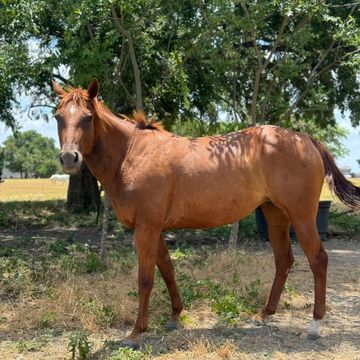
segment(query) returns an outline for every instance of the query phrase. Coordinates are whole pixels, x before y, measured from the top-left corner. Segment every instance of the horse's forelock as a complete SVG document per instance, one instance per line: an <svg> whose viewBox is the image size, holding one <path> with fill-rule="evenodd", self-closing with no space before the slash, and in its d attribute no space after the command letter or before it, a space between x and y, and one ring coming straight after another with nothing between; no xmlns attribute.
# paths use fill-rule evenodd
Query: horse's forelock
<svg viewBox="0 0 360 360"><path fill-rule="evenodd" d="M71 87L67 89L67 93L61 98L59 107L62 107L67 104L71 102L73 102L77 105L81 107L87 108L87 104L90 99L88 94L87 91L81 88L73 88Z"/></svg>

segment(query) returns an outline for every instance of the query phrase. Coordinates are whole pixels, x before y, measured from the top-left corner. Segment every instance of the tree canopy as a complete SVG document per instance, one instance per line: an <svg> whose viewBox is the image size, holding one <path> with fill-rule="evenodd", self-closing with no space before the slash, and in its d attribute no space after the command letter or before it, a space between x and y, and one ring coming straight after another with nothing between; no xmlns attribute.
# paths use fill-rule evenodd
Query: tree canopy
<svg viewBox="0 0 360 360"><path fill-rule="evenodd" d="M28 176L41 177L48 177L60 170L58 158L58 151L54 144L54 140L43 136L33 130L23 132L19 132L9 137L5 140L3 149L4 155L4 163L5 167L14 172L20 172L21 176L30 177Z"/></svg>
<svg viewBox="0 0 360 360"><path fill-rule="evenodd" d="M42 104L51 104L51 92L48 86L50 79L54 77L68 83L86 86L95 75L100 81L102 97L114 111L126 112L135 107L144 107L146 111L156 112L168 128L191 118L206 125L209 132L219 131L220 119L228 119L240 127L258 123L275 124L321 136L329 143L341 136L334 119L334 109L348 110L353 125L360 124L360 93L358 72L360 67L360 13L358 4L332 0L262 0L258 1L238 0L186 0L180 1L146 0L61 0L1 0L0 29L2 43L0 50L0 119L10 125L15 123L10 111L16 104L19 89L34 94L34 111Z"/></svg>

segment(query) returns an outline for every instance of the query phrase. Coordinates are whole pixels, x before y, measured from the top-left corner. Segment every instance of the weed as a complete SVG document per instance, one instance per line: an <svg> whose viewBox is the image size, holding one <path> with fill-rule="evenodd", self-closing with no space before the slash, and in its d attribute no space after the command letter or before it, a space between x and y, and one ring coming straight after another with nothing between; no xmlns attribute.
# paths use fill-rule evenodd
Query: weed
<svg viewBox="0 0 360 360"><path fill-rule="evenodd" d="M212 310L226 323L230 324L234 324L238 317L240 309L239 300L234 293L229 292L223 296L213 299L212 304Z"/></svg>
<svg viewBox="0 0 360 360"><path fill-rule="evenodd" d="M285 308L285 309L289 310L291 306L289 302L285 300L284 302L283 300L283 304Z"/></svg>
<svg viewBox="0 0 360 360"><path fill-rule="evenodd" d="M97 316L97 322L102 328L106 328L110 327L114 324L116 319L116 315L112 307L110 306L102 306L98 309Z"/></svg>
<svg viewBox="0 0 360 360"><path fill-rule="evenodd" d="M25 260L20 257L16 256L12 256L7 258L0 258L0 278L3 283L3 294L11 298L17 298L21 292L27 290L31 283L31 270L29 264Z"/></svg>
<svg viewBox="0 0 360 360"><path fill-rule="evenodd" d="M103 328L108 328L115 324L116 318L116 314L114 310L111 306L102 305L98 305L96 300L92 298L91 298L86 301L82 303L83 307L95 316L95 320L96 324L97 324Z"/></svg>
<svg viewBox="0 0 360 360"><path fill-rule="evenodd" d="M84 263L84 271L87 273L100 272L104 270L105 268L105 264L97 253L88 251L86 255Z"/></svg>
<svg viewBox="0 0 360 360"><path fill-rule="evenodd" d="M249 285L245 287L246 292L244 296L242 297L241 301L241 305L242 311L243 311L250 314L256 312L258 309L262 304L259 292L260 292L260 286L261 282L260 279L255 279L257 280L252 281Z"/></svg>
<svg viewBox="0 0 360 360"><path fill-rule="evenodd" d="M101 259L97 253L91 250L86 246L77 244L73 244L68 247L69 253L61 256L59 263L62 274L63 275L67 273L77 274L82 273L91 273L104 271L106 269L106 265Z"/></svg>
<svg viewBox="0 0 360 360"><path fill-rule="evenodd" d="M113 352L109 360L139 360L144 359L145 355L142 352L127 348L122 348Z"/></svg>
<svg viewBox="0 0 360 360"><path fill-rule="evenodd" d="M51 341L52 336L47 334L45 334L41 336L32 340L25 340L21 339L16 343L16 347L17 351L21 353L24 352L34 352L39 351Z"/></svg>
<svg viewBox="0 0 360 360"><path fill-rule="evenodd" d="M89 340L87 334L82 331L76 331L70 335L68 346L68 351L71 355L71 360L76 360L77 358L81 360L87 360L91 358L91 354L92 344Z"/></svg>
<svg viewBox="0 0 360 360"><path fill-rule="evenodd" d="M182 250L179 248L169 252L172 260L176 261L178 260L189 259L193 254L193 250L188 248L183 250Z"/></svg>
<svg viewBox="0 0 360 360"><path fill-rule="evenodd" d="M286 284L285 283L284 289L285 293L289 294L290 296L294 297L298 296L298 293L296 289L290 285Z"/></svg>
<svg viewBox="0 0 360 360"><path fill-rule="evenodd" d="M46 313L41 315L40 322L41 327L44 328L49 328L53 326L55 322L56 318L56 313L54 312L48 312Z"/></svg>
<svg viewBox="0 0 360 360"><path fill-rule="evenodd" d="M56 240L56 241L50 244L49 249L50 253L54 256L56 256L58 257L64 254L67 254L68 252L68 244L66 241L60 240Z"/></svg>

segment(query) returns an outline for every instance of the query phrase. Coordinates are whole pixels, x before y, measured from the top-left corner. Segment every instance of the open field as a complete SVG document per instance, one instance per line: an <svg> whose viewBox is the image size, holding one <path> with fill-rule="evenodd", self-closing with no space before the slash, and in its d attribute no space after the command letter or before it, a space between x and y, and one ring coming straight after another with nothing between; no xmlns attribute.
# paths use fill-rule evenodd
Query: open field
<svg viewBox="0 0 360 360"><path fill-rule="evenodd" d="M0 185L1 192L6 184L9 200L0 202L0 359L35 360L71 359L69 348L79 349L79 341L91 341L87 359L131 360L144 359L168 360L197 359L221 360L226 359L323 359L360 360L360 215L332 211L330 215L330 240L324 244L329 254L328 311L322 327L322 338L316 341L307 340L306 333L313 306L313 282L308 263L296 241L293 246L296 259L280 302L278 311L263 328L251 324L250 317L265 302L272 283L274 267L270 243L258 241L253 215L240 223L240 243L236 252L226 251L229 227L199 231L170 231L165 234L175 266L178 283L184 302L183 329L168 333L163 326L170 313L169 297L158 273L151 303L149 330L143 338L141 351L118 350L119 342L131 329L137 312L136 258L131 239L132 233L119 225L112 213L110 219L110 231L106 243L106 259L100 260L98 251L101 229L95 226L95 214L81 215L68 213L63 200L29 201L31 193L57 197L62 192L65 199L66 185L52 184L48 180L11 180ZM42 182L46 193L34 188Z"/></svg>
<svg viewBox="0 0 360 360"><path fill-rule="evenodd" d="M57 182L53 182L48 179L7 179L2 183L0 183L0 201L37 201L61 199L66 199L68 183Z"/></svg>
<svg viewBox="0 0 360 360"><path fill-rule="evenodd" d="M0 201L29 201L33 200L38 201L45 200L66 199L68 183L52 182L48 179L7 179L2 183L0 183ZM321 198L323 200L330 200L334 201L334 199L326 183L325 183L322 191ZM360 178L350 179L356 185L360 186Z"/></svg>

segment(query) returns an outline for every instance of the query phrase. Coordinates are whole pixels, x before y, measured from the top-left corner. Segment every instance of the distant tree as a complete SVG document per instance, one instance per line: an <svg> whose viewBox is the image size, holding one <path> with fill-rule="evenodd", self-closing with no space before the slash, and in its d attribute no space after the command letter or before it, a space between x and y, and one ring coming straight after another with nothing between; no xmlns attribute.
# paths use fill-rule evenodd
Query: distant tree
<svg viewBox="0 0 360 360"><path fill-rule="evenodd" d="M48 177L60 170L58 158L58 151L54 144L54 140L43 136L33 130L23 132L18 132L7 138L4 143L4 159L5 167L14 172L20 172L21 178L30 176L41 177Z"/></svg>
<svg viewBox="0 0 360 360"><path fill-rule="evenodd" d="M360 159L358 159L357 162L360 168Z"/></svg>

